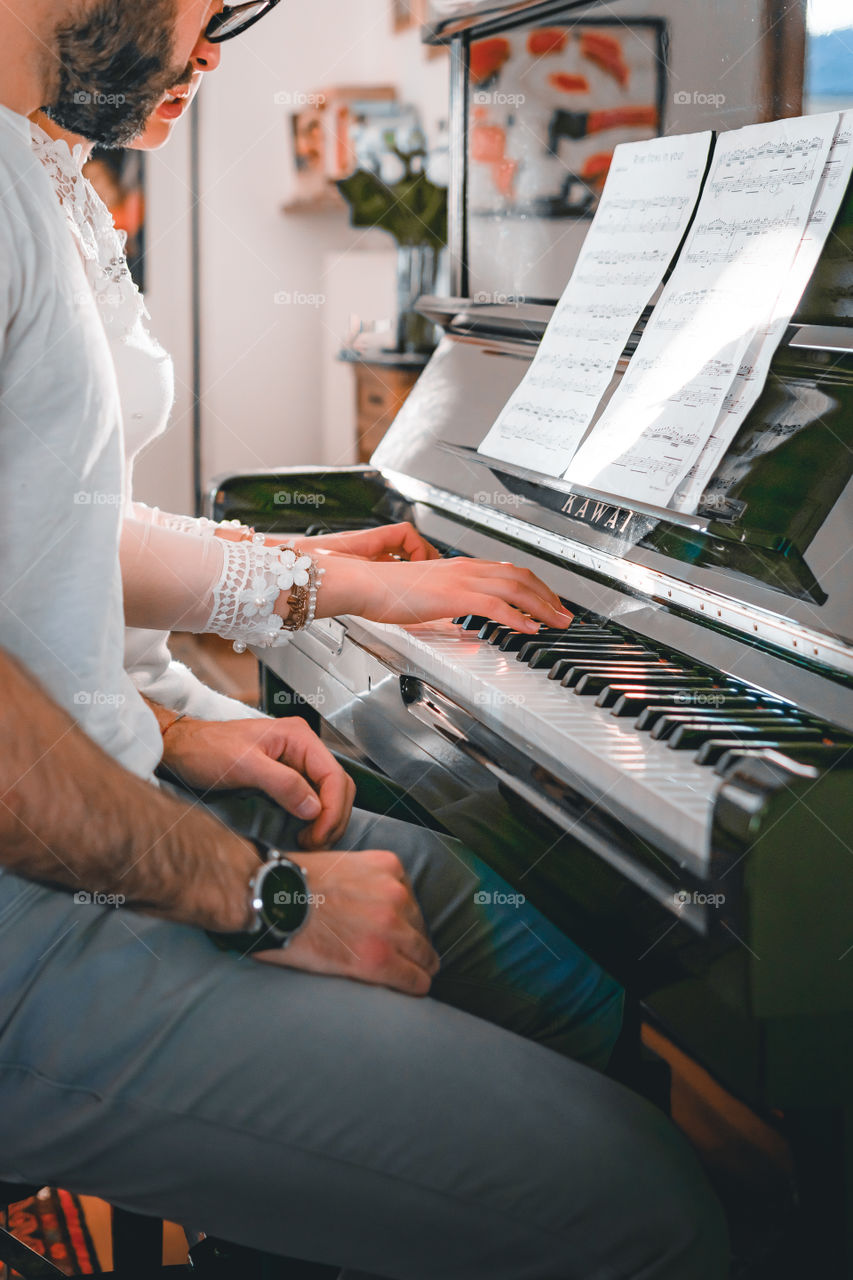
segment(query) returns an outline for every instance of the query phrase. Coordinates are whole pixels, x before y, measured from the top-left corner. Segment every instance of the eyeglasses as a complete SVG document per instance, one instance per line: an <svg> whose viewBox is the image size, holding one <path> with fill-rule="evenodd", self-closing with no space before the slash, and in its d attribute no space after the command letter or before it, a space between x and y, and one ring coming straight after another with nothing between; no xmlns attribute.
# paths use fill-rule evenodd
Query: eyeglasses
<svg viewBox="0 0 853 1280"><path fill-rule="evenodd" d="M236 5L225 5L220 12L213 17L205 30L204 37L209 43L221 43L239 35L264 17L278 4L281 0L250 0L250 2Z"/></svg>

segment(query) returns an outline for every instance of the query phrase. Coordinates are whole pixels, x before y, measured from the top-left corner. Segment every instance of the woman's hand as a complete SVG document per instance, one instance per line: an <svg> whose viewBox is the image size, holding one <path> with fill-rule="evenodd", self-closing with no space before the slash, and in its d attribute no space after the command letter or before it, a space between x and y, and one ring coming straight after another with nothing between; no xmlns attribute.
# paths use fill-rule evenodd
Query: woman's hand
<svg viewBox="0 0 853 1280"><path fill-rule="evenodd" d="M288 812L310 823L299 834L299 845L305 849L328 848L342 837L350 818L355 794L354 783L304 720L297 717L211 722L187 718L165 724L158 714L163 734L165 763L190 786L200 790L218 790L246 787L262 790ZM148 702L155 714L161 709Z"/></svg>
<svg viewBox="0 0 853 1280"><path fill-rule="evenodd" d="M298 546L309 554L317 549L373 561L421 561L439 559L439 552L421 536L411 523L404 522L355 532L345 532L295 540Z"/></svg>
<svg viewBox="0 0 853 1280"><path fill-rule="evenodd" d="M560 628L569 627L573 616L564 610L558 597L531 571L506 563L460 558L404 563L370 562L331 555L322 559L326 572L318 598L318 616L327 617L347 613L382 622L404 625L469 614L480 615L533 635L541 623Z"/></svg>

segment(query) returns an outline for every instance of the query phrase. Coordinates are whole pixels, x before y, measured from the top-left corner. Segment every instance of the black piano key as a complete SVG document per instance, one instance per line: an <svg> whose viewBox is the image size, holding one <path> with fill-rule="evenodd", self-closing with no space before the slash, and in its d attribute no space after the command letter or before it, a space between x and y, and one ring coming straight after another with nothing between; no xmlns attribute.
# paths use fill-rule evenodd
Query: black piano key
<svg viewBox="0 0 853 1280"><path fill-rule="evenodd" d="M507 637L516 634L514 628L502 624L491 630L488 637L484 637L489 645L496 646Z"/></svg>
<svg viewBox="0 0 853 1280"><path fill-rule="evenodd" d="M588 664L598 667L605 664L609 667L612 662L612 669L620 673L624 671L633 670L636 662L644 662L648 660L644 654L627 655L616 653L602 655L599 662L597 655L567 653L555 647L534 655L529 666L540 669L548 665L548 656L553 664L549 671L549 680L560 680L574 666ZM624 662L619 661L624 657Z"/></svg>
<svg viewBox="0 0 853 1280"><path fill-rule="evenodd" d="M651 656L657 656L639 644L622 642L616 636L592 642L581 636L574 636L570 630L561 633L541 632L535 636L520 635L520 645L514 637L508 637L500 647L517 653L519 661L527 661L537 647L558 647L573 651L588 653L592 655L600 653L616 653L632 651Z"/></svg>
<svg viewBox="0 0 853 1280"><path fill-rule="evenodd" d="M692 693L681 701L674 699L663 701L654 690L647 694L633 695L623 695L611 709L611 715L621 718L636 718L638 730L651 728L660 716L675 713L701 705L732 711L747 711L760 708L758 697L730 696L717 691L709 694Z"/></svg>
<svg viewBox="0 0 853 1280"><path fill-rule="evenodd" d="M805 727L799 719L767 711L729 713L709 710L695 711L682 710L658 718L651 728L651 737L657 740L668 739L678 726L683 724L715 726L722 728L730 728L764 726L771 730L784 726ZM639 721L635 728L640 729Z"/></svg>
<svg viewBox="0 0 853 1280"><path fill-rule="evenodd" d="M483 624L478 633L479 638L483 640L488 640L490 636L495 630L504 625L504 624L491 620Z"/></svg>
<svg viewBox="0 0 853 1280"><path fill-rule="evenodd" d="M542 628L534 638L527 633L513 631L502 639L499 646L502 651L509 652L518 652L525 644L538 642L542 643L559 642L569 635L571 629ZM573 643L581 643L580 640Z"/></svg>
<svg viewBox="0 0 853 1280"><path fill-rule="evenodd" d="M653 737L666 737L670 734L660 728L664 721L669 721L671 727L680 722L703 720L713 723L740 724L763 723L782 725L804 723L797 715L789 715L778 709L761 707L754 703L751 708L738 710L689 707L683 703L678 706L665 709L661 712L650 709L644 712L638 717L634 727L640 731L650 731Z"/></svg>
<svg viewBox="0 0 853 1280"><path fill-rule="evenodd" d="M782 744L778 743L775 736L751 738L741 746L725 738L711 738L700 747L694 758L697 764L715 766L722 760L723 756L740 752L744 755L750 753L760 755L772 750L776 750L793 758L801 752L805 752L818 745L810 740L801 741L795 738Z"/></svg>
<svg viewBox="0 0 853 1280"><path fill-rule="evenodd" d="M668 675L671 680L678 680L687 675L681 668L668 668L655 662L645 663L641 660L631 659L621 663L603 663L567 660L571 663L559 682L565 687L573 687L585 676L601 677L603 682L600 686L601 690L609 683L623 679L627 680L632 677L638 679L650 678L660 673L661 677Z"/></svg>
<svg viewBox="0 0 853 1280"><path fill-rule="evenodd" d="M626 694L676 698L691 690L710 689L717 687L709 676L698 676L674 680L669 676L659 677L645 677L640 679L614 680L601 691L596 701L597 706L607 708L614 706L622 695Z"/></svg>
<svg viewBox="0 0 853 1280"><path fill-rule="evenodd" d="M577 652L591 657L599 655L603 656L618 655L627 652L631 647L621 644L616 640L611 640L604 644L589 644L581 638L572 638L570 631L563 639L552 637L526 637L527 642L517 651L517 661L528 662L540 648L559 648L571 653ZM643 656L652 656L638 646L633 647Z"/></svg>
<svg viewBox="0 0 853 1280"><path fill-rule="evenodd" d="M725 727L713 724L695 725L687 723L678 726L667 740L667 747L676 750L698 750L707 742L726 742L730 745L740 743L746 746L758 741L782 748L786 742L820 742L822 737L821 731L802 726L784 726L772 729L767 726L739 727Z"/></svg>
<svg viewBox="0 0 853 1280"><path fill-rule="evenodd" d="M706 743L697 754L696 761L702 764L714 764L715 773L722 775L727 773L739 759L762 756L769 750L774 750L796 762L825 768L840 767L846 763L849 768L853 768L853 746L834 745L830 746L823 743L787 743L780 748L758 742L747 748L733 748L727 743L728 749L722 752L708 750L714 743ZM707 754L708 758L699 759Z"/></svg>
<svg viewBox="0 0 853 1280"><path fill-rule="evenodd" d="M469 631L473 630L478 631L488 622L487 618L475 615L469 615L453 619L453 622L464 630Z"/></svg>
<svg viewBox="0 0 853 1280"><path fill-rule="evenodd" d="M644 674L638 677L627 672L623 675L616 676L598 673L587 673L581 676L574 686L574 692L582 696L594 696L602 697L611 689L616 691L613 697L609 695L605 702L598 701L597 705L610 706L621 693L641 683L645 684L649 678ZM684 688L687 681L682 677L677 677L678 683L676 687ZM673 682L672 675L659 677L663 681ZM560 683L566 687L566 675ZM709 681L703 681L706 688Z"/></svg>
<svg viewBox="0 0 853 1280"><path fill-rule="evenodd" d="M576 650L555 645L543 647L532 654L528 660L531 669L552 668L555 663L564 662L566 670L574 665L592 667L598 670L612 670L616 672L629 668L639 670L658 665L658 660L639 651L633 653L620 650L606 650L599 653L592 653L587 649L581 648Z"/></svg>

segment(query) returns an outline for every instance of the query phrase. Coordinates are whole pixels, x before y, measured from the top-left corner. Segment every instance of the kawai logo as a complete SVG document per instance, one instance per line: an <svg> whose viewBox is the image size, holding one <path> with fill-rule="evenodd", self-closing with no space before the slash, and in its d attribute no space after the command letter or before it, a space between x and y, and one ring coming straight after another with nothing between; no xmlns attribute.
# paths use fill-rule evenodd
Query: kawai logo
<svg viewBox="0 0 853 1280"><path fill-rule="evenodd" d="M591 526L599 527L618 534L624 534L637 514L634 511L572 493L567 499L562 508L563 513L574 519Z"/></svg>

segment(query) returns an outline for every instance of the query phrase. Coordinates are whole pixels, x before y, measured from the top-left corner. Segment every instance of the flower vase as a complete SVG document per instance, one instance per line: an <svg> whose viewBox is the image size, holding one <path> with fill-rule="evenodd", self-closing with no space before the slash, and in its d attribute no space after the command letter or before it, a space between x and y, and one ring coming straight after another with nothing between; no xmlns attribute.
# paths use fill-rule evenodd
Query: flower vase
<svg viewBox="0 0 853 1280"><path fill-rule="evenodd" d="M411 354L420 353L429 354L436 346L436 326L432 321L417 313L415 305L419 297L435 293L439 255L439 250L432 244L406 244L397 246L397 352Z"/></svg>

